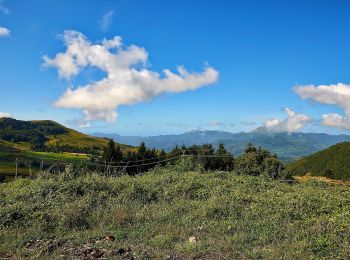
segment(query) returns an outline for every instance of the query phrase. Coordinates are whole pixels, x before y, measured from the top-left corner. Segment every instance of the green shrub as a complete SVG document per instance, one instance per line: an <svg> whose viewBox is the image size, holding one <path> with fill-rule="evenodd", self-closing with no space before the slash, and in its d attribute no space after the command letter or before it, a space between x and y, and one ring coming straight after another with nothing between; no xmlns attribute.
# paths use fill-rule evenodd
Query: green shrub
<svg viewBox="0 0 350 260"><path fill-rule="evenodd" d="M246 149L245 152L236 158L234 166L234 171L239 174L255 176L263 176L274 179L285 177L289 177L282 162L278 159L276 155L273 155L268 151L259 147L259 148L254 147L253 145L249 144Z"/></svg>

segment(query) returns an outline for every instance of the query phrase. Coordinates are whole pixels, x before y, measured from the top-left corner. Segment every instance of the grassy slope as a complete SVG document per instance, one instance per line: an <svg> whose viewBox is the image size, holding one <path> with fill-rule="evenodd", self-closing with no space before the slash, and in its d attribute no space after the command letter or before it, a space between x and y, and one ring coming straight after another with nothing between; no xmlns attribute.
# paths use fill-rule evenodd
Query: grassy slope
<svg viewBox="0 0 350 260"><path fill-rule="evenodd" d="M36 161L40 162L41 160L48 161L69 161L73 162L84 161L88 159L88 156L84 154L68 153L61 153L41 152L37 152L31 151L27 144L16 144L0 140L0 175L4 175L8 179L12 179L15 174L15 162L18 157L22 162L29 161ZM29 174L29 169L27 165L21 164L18 170L18 175L24 176Z"/></svg>
<svg viewBox="0 0 350 260"><path fill-rule="evenodd" d="M46 143L47 146L63 145L67 145L75 147L88 148L94 148L92 149L98 148L102 151L107 145L108 141L107 139L90 136L86 134L77 131L66 127L53 121L44 120L40 121L30 121L40 124L44 124L49 122L53 124L57 125L57 128L63 128L67 132L59 135L48 135L47 138L49 139ZM127 150L131 148L131 146L119 144L122 150Z"/></svg>
<svg viewBox="0 0 350 260"><path fill-rule="evenodd" d="M108 141L106 139L93 137L79 132L71 129L67 128L67 133L59 135L56 135L48 136L49 140L46 143L47 146L63 145L67 145L72 146L93 148L96 147L100 148L101 150L105 147L106 147ZM122 145L122 146L123 148L128 146Z"/></svg>
<svg viewBox="0 0 350 260"><path fill-rule="evenodd" d="M308 173L312 176L324 176L331 177L335 179L350 180L350 142L346 142L337 144L319 152L296 161L288 165L287 169L296 175L304 175ZM330 174L329 170L331 170L331 176L326 176Z"/></svg>
<svg viewBox="0 0 350 260"><path fill-rule="evenodd" d="M49 147L59 145L61 146L66 145L74 147L85 148L89 148L102 151L104 147L106 147L108 141L107 139L90 136L72 129L66 127L56 122L48 120L27 121L23 121L10 118L0 118L0 128L2 127L7 131L12 131L16 134L26 134L29 130L34 131L38 133L44 133L46 138L48 139L45 144L45 145ZM22 150L24 148L28 150L30 149L30 144L23 143L19 144L7 143L13 146L17 146ZM127 150L133 147L126 145L120 145L122 150ZM60 134L54 134L55 132Z"/></svg>
<svg viewBox="0 0 350 260"><path fill-rule="evenodd" d="M0 185L0 257L15 255L20 258L28 256L55 258L61 255L82 255L86 252L104 252L104 256L113 257L114 250L130 248L131 254L138 258L155 257L164 259L166 255L185 258L196 257L219 259L255 258L276 259L321 259L350 258L350 189L342 186L332 186L319 182L304 182L300 184L288 184L256 177L239 176L229 173L175 172L171 169L161 168L142 176L134 177L108 178L95 175L74 178L67 175L32 180L22 179ZM102 238L107 234L115 235L116 241L109 241ZM198 243L189 243L189 236L197 236ZM27 244L28 240L41 240Z"/></svg>
<svg viewBox="0 0 350 260"><path fill-rule="evenodd" d="M102 151L107 145L108 139L93 137L65 127L53 121L46 120L38 121L21 121L13 119L4 118L0 118L0 125L6 121L7 121L6 127L10 126L13 128L18 129L20 123L21 129L17 131L25 133L29 129L35 129L39 131L42 131L47 128L60 130L65 133L59 134L46 135L47 141L45 145L49 147L59 145L68 145L72 147L89 148ZM0 139L0 175L3 175L11 177L15 174L15 161L17 157L24 161L29 160L38 160L36 161L44 160L51 161L49 160L79 161L88 159L88 156L83 154L69 153L59 153L37 152L31 151L31 144L23 142L19 143L8 142ZM24 175L28 174L29 170L28 167L19 169L19 174ZM120 145L123 152L134 149L130 146L126 145Z"/></svg>

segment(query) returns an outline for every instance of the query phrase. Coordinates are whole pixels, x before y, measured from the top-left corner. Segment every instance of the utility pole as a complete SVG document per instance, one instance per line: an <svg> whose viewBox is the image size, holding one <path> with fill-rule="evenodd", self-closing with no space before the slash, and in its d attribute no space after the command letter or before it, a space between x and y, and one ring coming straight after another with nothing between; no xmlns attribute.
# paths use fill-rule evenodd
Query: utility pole
<svg viewBox="0 0 350 260"><path fill-rule="evenodd" d="M182 162L184 162L185 154L185 150L182 150L182 156L181 154L182 160Z"/></svg>

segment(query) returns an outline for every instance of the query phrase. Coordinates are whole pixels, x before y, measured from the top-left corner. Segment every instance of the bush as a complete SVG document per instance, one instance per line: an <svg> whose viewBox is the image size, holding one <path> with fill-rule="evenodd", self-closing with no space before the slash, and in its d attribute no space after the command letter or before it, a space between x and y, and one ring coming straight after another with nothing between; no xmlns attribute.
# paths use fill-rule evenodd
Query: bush
<svg viewBox="0 0 350 260"><path fill-rule="evenodd" d="M169 164L168 167L170 169L175 172L179 173L183 173L193 171L202 172L205 170L203 164L195 160L190 157L184 157L176 161L174 165Z"/></svg>
<svg viewBox="0 0 350 260"><path fill-rule="evenodd" d="M289 177L282 162L278 159L276 155L273 155L268 151L260 147L256 149L253 145L249 144L246 149L245 152L236 158L234 166L234 171L239 174L255 176L263 176L274 179L285 177Z"/></svg>

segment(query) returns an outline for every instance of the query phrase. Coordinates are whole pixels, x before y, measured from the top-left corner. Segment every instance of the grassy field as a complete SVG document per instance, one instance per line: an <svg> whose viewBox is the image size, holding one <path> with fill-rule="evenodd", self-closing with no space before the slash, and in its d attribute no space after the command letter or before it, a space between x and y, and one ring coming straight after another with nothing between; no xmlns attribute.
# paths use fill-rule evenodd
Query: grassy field
<svg viewBox="0 0 350 260"><path fill-rule="evenodd" d="M58 162L62 161L75 163L86 162L89 158L88 154L70 153L65 152L63 153L39 152L28 151L22 150L5 150L0 151L0 176L5 176L5 180L13 179L15 175L16 169L16 159L18 158L20 162L18 165L18 176L25 176L29 175L29 167L27 163L28 161L37 163L36 165L32 163L30 168L33 170L39 170L38 165L42 160L45 162L57 161Z"/></svg>
<svg viewBox="0 0 350 260"><path fill-rule="evenodd" d="M285 182L273 181L260 177L241 176L226 172L192 172L175 166L154 169L149 173L135 177L108 178L94 174L78 175L72 169L58 176L42 176L36 179L21 179L0 185L0 258L12 257L21 258L27 257L52 259L72 256L87 259L102 257L114 259L119 257L123 259L177 258L186 259L313 259L350 259L350 188L313 180L290 184Z"/></svg>
<svg viewBox="0 0 350 260"><path fill-rule="evenodd" d="M32 164L32 169L38 169L38 166L42 160L47 161L67 161L75 163L86 162L89 156L83 153L88 153L97 156L101 155L103 150L107 145L108 141L107 139L90 136L72 129L67 128L60 124L53 121L46 120L38 121L23 121L10 118L0 118L0 182L5 177L6 179L11 178L15 175L15 162L17 158L23 162L31 161L36 163ZM18 174L24 176L29 174L29 166L24 163L19 166ZM126 145L119 145L123 152L133 151L137 148ZM38 146L38 140L41 140L40 144L44 146L39 149L34 150L38 150L55 151L53 152L34 152L32 148ZM78 151L82 153L71 153L67 152L59 153L53 153L60 151Z"/></svg>

